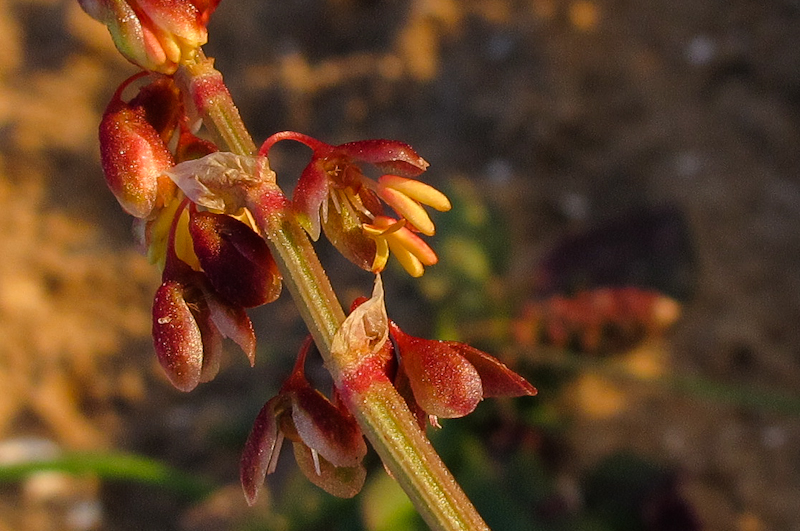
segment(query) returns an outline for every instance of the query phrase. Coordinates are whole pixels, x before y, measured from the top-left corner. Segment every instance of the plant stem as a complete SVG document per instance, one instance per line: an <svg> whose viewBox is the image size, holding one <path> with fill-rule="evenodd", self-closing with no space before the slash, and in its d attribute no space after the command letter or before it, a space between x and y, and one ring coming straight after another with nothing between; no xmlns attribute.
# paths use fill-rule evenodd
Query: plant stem
<svg viewBox="0 0 800 531"><path fill-rule="evenodd" d="M388 379L384 378L349 402L365 435L431 528L443 531L489 530L487 526L445 466L416 421L403 399ZM342 362L330 354L333 337L345 318L344 312L305 232L286 208L267 208L267 204L275 204L274 197L267 201L258 201L251 205L251 212L265 234L285 282L314 338L326 366L333 375L342 374ZM220 137L232 152L242 155L253 155L256 148L240 117L220 74L213 67L213 62L200 54L195 62L180 66L176 79L202 116L207 127Z"/></svg>
<svg viewBox="0 0 800 531"><path fill-rule="evenodd" d="M118 453L74 453L60 456L45 460L35 460L21 463L0 465L0 484L8 482L19 481L33 474L45 471L55 471L77 475L91 474L107 480L119 480L156 485L173 491L198 502L213 491L214 487L201 479L171 468L162 462L138 455Z"/></svg>
<svg viewBox="0 0 800 531"><path fill-rule="evenodd" d="M215 69L213 59L206 58L202 51L198 51L194 61L181 65L175 75L176 80L180 86L186 99L195 109L209 129L231 152L243 155L253 155L256 151L256 146L244 124L219 71Z"/></svg>
<svg viewBox="0 0 800 531"><path fill-rule="evenodd" d="M368 391L360 396L358 401L349 401L361 426L374 448L431 529L445 531L457 530L468 531L488 531L488 527L444 464L408 409L405 402L388 379L382 382L374 382Z"/></svg>

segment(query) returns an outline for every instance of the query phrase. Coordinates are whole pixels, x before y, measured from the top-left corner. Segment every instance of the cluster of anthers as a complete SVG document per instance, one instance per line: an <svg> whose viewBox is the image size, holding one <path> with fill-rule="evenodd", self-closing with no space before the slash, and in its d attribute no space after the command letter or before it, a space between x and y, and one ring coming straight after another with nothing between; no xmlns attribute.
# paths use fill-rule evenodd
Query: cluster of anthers
<svg viewBox="0 0 800 531"><path fill-rule="evenodd" d="M433 236L435 227L424 207L447 211L451 205L443 193L415 179L429 166L407 143L385 140L369 140L333 146L299 133L283 132L269 137L256 155L236 155L197 135L209 93L228 94L217 72L194 91L175 77L180 65L202 56L199 47L205 43L207 21L219 0L79 0L86 11L108 25L116 44L127 58L144 70L121 84L101 119L100 136L102 162L107 184L125 211L135 217L135 234L151 261L162 269L162 282L154 297L152 331L157 356L173 386L186 392L217 375L225 337L234 340L254 364L255 334L246 310L277 299L283 280L268 243L267 227L276 214L302 226L314 241L323 233L355 265L377 274L385 268L390 251L411 275L418 276L438 258L420 236ZM240 468L247 499L253 502L266 474L273 470L283 439L292 440L299 466L312 481L338 496L353 496L365 480L361 461L367 449L354 414L352 395L370 384L369 375L391 382L404 399L421 427L438 424L437 419L465 416L485 397L532 395L536 389L491 356L461 343L425 340L407 335L386 317L379 275L372 299L358 302L334 339L333 355L350 361L351 373L334 375L334 389L330 399L312 387L305 377L305 364L312 342L304 343L292 373L277 396L265 404L248 439ZM312 149L312 155L289 201L278 188L267 159L271 147L281 140L297 140ZM360 333L351 330L366 315L376 335L363 359L355 346ZM383 174L372 180L363 171L372 165Z"/></svg>

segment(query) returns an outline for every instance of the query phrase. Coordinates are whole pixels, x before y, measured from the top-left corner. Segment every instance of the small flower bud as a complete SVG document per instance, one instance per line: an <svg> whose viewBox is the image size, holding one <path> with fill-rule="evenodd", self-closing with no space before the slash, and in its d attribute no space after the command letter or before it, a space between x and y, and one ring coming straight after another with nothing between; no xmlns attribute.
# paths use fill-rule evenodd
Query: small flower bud
<svg viewBox="0 0 800 531"><path fill-rule="evenodd" d="M414 337L403 333L396 326L392 332L392 336L397 345L403 369L408 378L414 397L421 408L430 415L445 418L461 417L472 412L483 398L481 377L475 367L464 357L444 343Z"/></svg>
<svg viewBox="0 0 800 531"><path fill-rule="evenodd" d="M155 129L147 122L144 111L141 107L135 108L115 98L109 106L101 121L100 132L101 160L107 184L124 210L135 217L143 218L148 217L155 208L164 204L173 194L175 187L163 173L174 164L172 155Z"/></svg>
<svg viewBox="0 0 800 531"><path fill-rule="evenodd" d="M207 32L206 27L209 18L218 4L220 0L79 0L81 7L91 16L107 26L117 48L132 63L146 70L168 74L174 73L179 63L192 56L198 48L207 42Z"/></svg>
<svg viewBox="0 0 800 531"><path fill-rule="evenodd" d="M190 391L200 383L203 358L203 339L196 320L185 297L183 285L175 281L167 281L160 286L156 293L153 306L153 338L159 361L171 383L180 391Z"/></svg>
<svg viewBox="0 0 800 531"><path fill-rule="evenodd" d="M524 379L495 358L479 350L459 342L429 340L407 335L394 322L390 321L390 335L401 361L395 383L419 421L423 420L423 412L431 417L431 422L435 424L435 417L454 418L471 413L483 398L506 396L534 396L538 391Z"/></svg>

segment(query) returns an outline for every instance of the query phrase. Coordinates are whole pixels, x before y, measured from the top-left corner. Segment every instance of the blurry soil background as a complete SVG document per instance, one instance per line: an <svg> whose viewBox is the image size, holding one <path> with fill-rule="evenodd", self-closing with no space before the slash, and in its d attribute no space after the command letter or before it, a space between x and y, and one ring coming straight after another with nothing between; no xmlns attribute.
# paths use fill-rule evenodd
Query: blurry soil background
<svg viewBox="0 0 800 531"><path fill-rule="evenodd" d="M541 389L537 398L481 406L475 425L466 419L445 422L442 434L473 431L469 444L488 445L493 463L528 450L543 468L516 470L520 482L544 482L546 494L521 509L521 521L549 530L580 520L586 529L800 530L800 394L800 3L795 1L583 0L224 0L212 20L206 53L215 58L256 141L283 129L300 130L334 144L364 138L397 138L411 143L431 164L427 179L453 195L460 226L438 215L441 261L418 284L391 269L386 282L391 315L415 335L463 337L497 352ZM186 395L172 389L161 374L149 341L150 305L159 275L133 247L129 222L103 183L95 134L101 113L117 85L136 70L117 55L104 28L84 15L73 0L0 0L0 464L86 452L124 451L154 458L215 486L212 495L199 502L165 487L46 472L0 485L0 530L381 529L362 500L342 505L311 490L295 521L281 509L277 488L254 509L246 509L237 481L239 448L259 407L278 389L304 331L288 296L252 313L260 343L255 369L234 349L219 378ZM661 291L682 303L681 317L667 333L617 357L590 358L514 342L507 330L525 304L574 288L578 277L585 287L630 283ZM344 303L368 291L372 279L321 249ZM272 161L288 188L308 153L281 147ZM620 506L633 499L638 527L620 523L596 501L599 489ZM654 483L641 483L614 463L652 463ZM497 530L527 528L503 523L504 508L480 506ZM476 281L470 300L459 299L452 278ZM295 464L284 454L277 483L290 486ZM515 407L528 412L522 429L503 421ZM459 477L460 444L443 450ZM482 478L464 479L479 502ZM338 513L354 513L354 524L332 523ZM297 524L316 510L324 515L318 523ZM372 475L384 474L374 461Z"/></svg>

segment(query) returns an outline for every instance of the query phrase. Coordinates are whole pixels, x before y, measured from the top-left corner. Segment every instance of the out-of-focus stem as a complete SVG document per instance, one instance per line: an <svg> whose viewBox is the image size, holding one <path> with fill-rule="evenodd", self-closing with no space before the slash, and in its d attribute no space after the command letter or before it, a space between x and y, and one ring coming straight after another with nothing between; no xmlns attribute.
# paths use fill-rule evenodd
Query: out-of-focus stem
<svg viewBox="0 0 800 531"><path fill-rule="evenodd" d="M388 379L384 377L376 380L362 393L349 395L348 403L366 436L428 524L433 530L450 531L480 531L488 528L443 463L433 447L420 429L405 402ZM331 348L334 336L345 318L344 312L307 236L285 205L286 199L277 187L265 186L266 195L252 201L250 210L266 237L289 289L307 326L311 332L326 365L335 378L344 372L343 362L332 355ZM176 79L202 117L206 126L216 134L232 152L242 155L256 154L256 147L244 125L219 72L214 69L212 61L199 54L196 62L180 66Z"/></svg>

